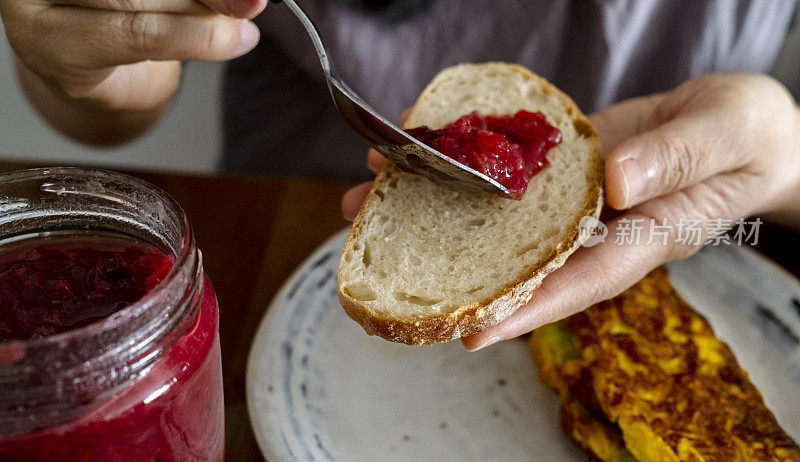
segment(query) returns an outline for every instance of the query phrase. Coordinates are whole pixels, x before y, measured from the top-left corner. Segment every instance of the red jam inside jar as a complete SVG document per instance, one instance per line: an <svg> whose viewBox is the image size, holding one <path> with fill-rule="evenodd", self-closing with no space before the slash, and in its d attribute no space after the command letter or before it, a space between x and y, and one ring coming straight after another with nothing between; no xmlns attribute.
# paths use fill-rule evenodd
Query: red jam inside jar
<svg viewBox="0 0 800 462"><path fill-rule="evenodd" d="M201 255L195 244L188 218L178 204L159 188L137 179L109 171L73 168L49 168L0 174L0 461L222 461L224 456L224 409L217 295L203 270Z"/></svg>
<svg viewBox="0 0 800 462"><path fill-rule="evenodd" d="M171 270L173 263L169 257L157 249L137 241L106 237L83 237L42 239L0 247L0 341L37 339L86 325L106 317L134 303L155 287Z"/></svg>
<svg viewBox="0 0 800 462"><path fill-rule="evenodd" d="M222 384L218 331L218 309L216 295L210 282L204 276L195 311L187 323L186 328L149 368L98 407L73 420L53 427L37 429L20 435L0 436L0 460L53 461L96 461L114 460L143 461L222 461L224 446ZM37 339L69 331L103 319L133 304L158 287L173 267L173 259L156 248L135 239L93 234L26 239L0 249L0 341Z"/></svg>
<svg viewBox="0 0 800 462"><path fill-rule="evenodd" d="M519 200L523 197L531 177L546 167L548 163L546 156L550 150L561 142L562 136L560 131L548 123L544 115L538 112L519 111L512 116L481 116L476 111L461 118L442 129L434 130L424 126L406 130L410 135L456 161L490 177L508 189L510 197Z"/></svg>

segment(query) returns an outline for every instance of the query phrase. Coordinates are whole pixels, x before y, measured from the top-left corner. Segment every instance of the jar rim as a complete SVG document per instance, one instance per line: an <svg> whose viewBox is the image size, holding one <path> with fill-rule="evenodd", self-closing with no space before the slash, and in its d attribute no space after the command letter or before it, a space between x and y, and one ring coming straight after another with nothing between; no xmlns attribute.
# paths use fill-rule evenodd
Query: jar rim
<svg viewBox="0 0 800 462"><path fill-rule="evenodd" d="M184 268L194 256L195 248L193 232L188 217L182 207L167 192L153 184L130 175L104 169L79 167L47 167L19 170L0 174L0 184L12 181L28 180L44 176L62 175L67 176L89 176L119 181L146 189L157 197L179 217L183 228L182 233L183 238L179 249L176 248L175 261L167 275L152 289L139 299L128 306L106 317L85 325L41 338L0 342L0 365L3 358L14 357L13 353L21 348L37 347L54 344L62 344L76 338L96 335L138 316L151 308L164 290L179 283L178 279ZM0 201L0 212L3 205Z"/></svg>

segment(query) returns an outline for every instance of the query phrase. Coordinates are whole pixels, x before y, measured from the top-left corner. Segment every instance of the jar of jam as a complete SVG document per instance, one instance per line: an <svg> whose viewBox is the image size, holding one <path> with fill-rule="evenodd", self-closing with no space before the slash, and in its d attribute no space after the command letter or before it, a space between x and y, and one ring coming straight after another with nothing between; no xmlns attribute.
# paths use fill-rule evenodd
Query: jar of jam
<svg viewBox="0 0 800 462"><path fill-rule="evenodd" d="M56 168L21 171L0 175L0 461L222 461L224 444L223 397L216 294L204 272L187 217L177 203L161 190L145 182L120 174L93 169Z"/></svg>

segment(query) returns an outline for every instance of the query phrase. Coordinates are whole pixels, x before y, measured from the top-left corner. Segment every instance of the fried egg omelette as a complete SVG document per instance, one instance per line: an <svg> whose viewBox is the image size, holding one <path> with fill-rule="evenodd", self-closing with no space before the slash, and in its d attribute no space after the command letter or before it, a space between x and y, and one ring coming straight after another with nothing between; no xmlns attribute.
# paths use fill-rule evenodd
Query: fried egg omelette
<svg viewBox="0 0 800 462"><path fill-rule="evenodd" d="M593 459L605 461L800 461L800 448L782 429L728 346L716 338L708 322L679 297L670 284L666 269L659 268L619 296L595 305L567 319L538 328L530 337L529 344L541 381L558 392L561 402L561 420L566 433Z"/></svg>

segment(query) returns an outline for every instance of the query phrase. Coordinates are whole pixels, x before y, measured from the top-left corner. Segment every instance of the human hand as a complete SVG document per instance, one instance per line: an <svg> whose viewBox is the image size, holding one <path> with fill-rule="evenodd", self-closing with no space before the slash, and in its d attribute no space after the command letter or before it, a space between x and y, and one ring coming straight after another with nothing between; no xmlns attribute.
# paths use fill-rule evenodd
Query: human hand
<svg viewBox="0 0 800 462"><path fill-rule="evenodd" d="M537 327L571 315L595 303L613 297L632 285L654 268L669 261L685 258L695 253L706 239L708 229L700 227L703 233L698 242L683 242L678 239L678 224L682 219L723 220L730 222L755 214L785 213L795 210L800 188L800 112L792 98L782 86L769 77L745 74L717 74L694 79L667 93L628 100L590 117L599 136L605 163L606 203L618 211L606 210L613 218L605 222L611 238L636 219L644 221L638 245L618 245L613 238L591 247L584 247L575 252L562 267L545 278L529 303L502 322L461 340L467 349L474 350L529 332ZM346 218L354 216L368 190L365 184L347 192L343 200L343 211ZM653 219L658 226L666 224L667 237L651 235L649 224ZM375 167L377 154L370 154L371 164Z"/></svg>
<svg viewBox="0 0 800 462"><path fill-rule="evenodd" d="M146 111L161 108L178 88L181 61L188 60L214 61L231 59L244 54L255 46L259 38L258 28L246 18L254 18L265 6L267 0L1 0L0 11L10 44L15 53L24 84L26 78L37 78L50 90L64 99L77 102L88 107L112 111Z"/></svg>

